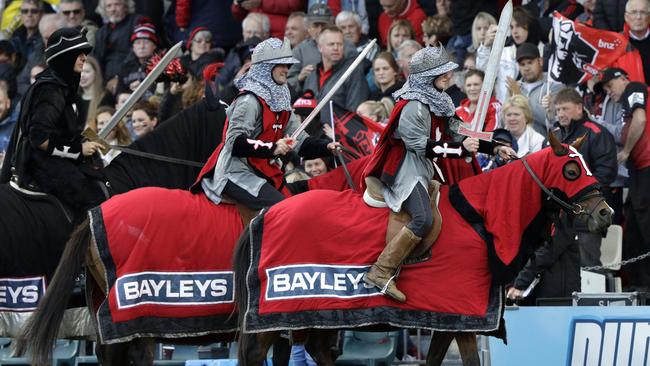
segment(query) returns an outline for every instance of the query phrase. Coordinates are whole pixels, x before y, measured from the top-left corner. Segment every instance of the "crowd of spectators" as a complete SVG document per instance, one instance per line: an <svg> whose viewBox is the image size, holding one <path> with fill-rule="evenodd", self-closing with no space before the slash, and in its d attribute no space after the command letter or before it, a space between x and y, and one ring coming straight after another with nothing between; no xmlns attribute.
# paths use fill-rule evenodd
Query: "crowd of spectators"
<svg viewBox="0 0 650 366"><path fill-rule="evenodd" d="M225 64L214 81L221 99L227 104L239 93L232 82L245 74L250 66L252 49L268 37L287 37L299 62L290 68L288 82L293 99L322 99L372 39L378 39L364 60L331 98L338 106L383 124L394 106L392 94L403 86L411 56L424 46L443 46L459 66L454 75L455 85L447 90L457 108L457 114L464 122L473 120L504 0L242 0L226 1L192 0L16 0L4 2L0 39L0 161L20 112L21 96L45 66L44 49L50 34L64 26L83 29L94 48L83 69L78 96L79 123L95 129L101 128L144 78L151 57L179 41L183 41L184 53L180 60L186 71L186 77L152 87L109 137L112 143L126 144L153 130L157 125L201 98L204 90L203 69L208 65L219 61ZM616 211L622 213L622 190L632 179L636 187L648 183L648 135L644 131L647 91L636 83L650 83L650 4L648 0L611 1L607 0L518 0L515 5L508 39L499 59L495 86L485 122L485 129L506 128L514 136L520 158L542 148L549 131L568 144L584 133L590 142L580 148ZM630 42L626 54L614 63L619 73L598 84L598 78L582 85L566 85L547 76L549 55L554 51L548 39L554 10L568 18L607 31L622 33ZM644 208L635 207L637 238L649 250L647 194L631 189L631 199L646 200ZM305 163L306 170L315 176L327 170L329 163L322 160ZM593 252L582 255L582 265L597 263ZM322 125L330 125L330 113L321 113ZM650 283L638 282L639 277L628 279L631 284L647 287ZM318 126L311 133L329 133ZM569 241L585 235L564 235ZM104 156L106 163L115 156ZM618 224L624 218L617 214Z"/></svg>

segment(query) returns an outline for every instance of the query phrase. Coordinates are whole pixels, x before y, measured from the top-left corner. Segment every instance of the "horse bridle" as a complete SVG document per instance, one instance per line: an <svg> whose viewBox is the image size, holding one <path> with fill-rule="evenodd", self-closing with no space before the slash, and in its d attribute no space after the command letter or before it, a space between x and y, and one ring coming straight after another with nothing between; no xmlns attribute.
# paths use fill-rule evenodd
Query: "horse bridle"
<svg viewBox="0 0 650 366"><path fill-rule="evenodd" d="M601 202L606 200L599 191L577 196L575 200L571 203L566 202L553 193L553 191L547 188L533 171L525 158L519 160L521 160L527 171L531 176L535 182L548 197L551 200L555 202L568 212L573 214L576 216L586 215L591 216L600 203ZM592 198L595 197L600 197L600 201L588 212L580 203Z"/></svg>

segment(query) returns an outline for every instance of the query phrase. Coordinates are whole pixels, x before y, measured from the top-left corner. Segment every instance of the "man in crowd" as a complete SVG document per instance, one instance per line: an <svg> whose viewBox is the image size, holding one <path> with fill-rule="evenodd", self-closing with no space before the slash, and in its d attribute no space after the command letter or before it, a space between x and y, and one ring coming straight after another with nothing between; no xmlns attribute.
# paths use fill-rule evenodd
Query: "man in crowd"
<svg viewBox="0 0 650 366"><path fill-rule="evenodd" d="M95 42L95 35L98 29L97 25L90 20L86 19L86 15L83 2L82 0L61 0L59 4L58 12L65 22L65 27L75 28L79 29L86 28L86 37L89 43L94 46Z"/></svg>
<svg viewBox="0 0 650 366"><path fill-rule="evenodd" d="M288 38L292 49L302 42L308 35L306 24L306 14L301 11L291 13L288 18L286 23L284 37Z"/></svg>
<svg viewBox="0 0 650 366"><path fill-rule="evenodd" d="M337 26L329 26L322 31L318 38L318 48L321 55L321 62L316 65L315 71L309 74L304 83L304 87L300 92L312 91L319 102L326 95L327 95L334 85L354 61L354 57L344 58L344 40L342 31ZM357 71L353 72L335 93L331 100L336 104L348 111L356 111L357 107L364 101L368 99L369 93L368 85L362 71L363 67L361 64L357 67ZM330 113L321 113L321 122L324 124L330 124Z"/></svg>
<svg viewBox="0 0 650 366"><path fill-rule="evenodd" d="M332 14L327 5L320 3L315 3L309 10L307 18L308 25L307 30L310 36L293 49L293 55L299 62L292 65L289 71L289 87L299 93L303 88L305 80L316 68L316 64L321 61L321 57L317 41L320 33L324 28L333 24ZM348 41L344 41L344 48L343 50L345 57L355 56L356 52L354 44Z"/></svg>
<svg viewBox="0 0 650 366"><path fill-rule="evenodd" d="M10 98L6 89L0 87L0 154L3 158L7 149L14 126L18 118L19 109L16 105ZM2 165L2 160L0 157L0 165Z"/></svg>
<svg viewBox="0 0 650 366"><path fill-rule="evenodd" d="M625 71L618 68L609 68L603 72L600 83L605 91L613 100L622 105L624 125L621 137L624 148L618 153L618 162L627 163L629 174L629 193L625 213L625 228L623 248L623 258L631 258L650 251L650 189L650 130L647 125L650 108L648 100L648 85L630 81ZM650 268L645 261L626 265L630 285L643 286L646 291L650 284Z"/></svg>
<svg viewBox="0 0 650 366"><path fill-rule="evenodd" d="M398 52L397 62L401 69L402 73L405 78L410 74L409 66L412 56L423 47L417 42L413 40L407 40L402 43L398 49L397 54Z"/></svg>
<svg viewBox="0 0 650 366"><path fill-rule="evenodd" d="M345 40L350 42L355 45L357 53L363 52L362 51L370 41L370 39L362 33L362 21L359 15L350 11L342 11L337 15L335 20L336 26L340 28L343 33ZM367 61L366 69L370 68L374 59L380 50L380 46L376 43L374 47L369 51L365 57Z"/></svg>
<svg viewBox="0 0 650 366"><path fill-rule="evenodd" d="M579 149L590 171L582 174L591 173L602 186L606 187L614 181L618 172L616 156L616 147L614 138L608 130L599 124L590 120L584 111L583 100L579 93L574 89L566 88L559 91L554 98L554 107L557 120L553 126L552 132L562 143L571 144L584 135L585 139ZM580 266L586 266L600 265L600 247L601 239L600 235L589 232L585 225L575 221L575 225L561 225L574 232L561 237L572 239L576 237L580 251ZM564 219L568 220L565 215Z"/></svg>
<svg viewBox="0 0 650 366"><path fill-rule="evenodd" d="M126 0L104 0L104 11L109 21L98 30L96 34L96 41L93 54L100 64L102 68L104 79L111 82L107 87L109 90L113 90L117 82L117 76L120 72L124 62L131 50L132 46L130 38L132 32L138 22L139 16L128 13Z"/></svg>
<svg viewBox="0 0 650 366"><path fill-rule="evenodd" d="M146 76L146 70L147 62L153 55L159 44L159 39L155 27L152 23L143 23L137 25L133 31L130 38L132 45L132 50L123 62L119 75L118 84L118 91L127 90L134 91L140 83Z"/></svg>
<svg viewBox="0 0 650 366"><path fill-rule="evenodd" d="M550 124L550 118L547 118L547 114L552 116L543 104L543 98L547 95L548 85L548 80L543 71L543 60L540 55L538 47L530 43L524 43L517 48L516 58L519 68L521 76L521 80L517 81L509 77L506 79L506 84L512 95L521 94L528 98L529 104L533 113L533 128L542 135L546 137ZM554 95L563 87L560 83L551 82L550 91L550 96Z"/></svg>

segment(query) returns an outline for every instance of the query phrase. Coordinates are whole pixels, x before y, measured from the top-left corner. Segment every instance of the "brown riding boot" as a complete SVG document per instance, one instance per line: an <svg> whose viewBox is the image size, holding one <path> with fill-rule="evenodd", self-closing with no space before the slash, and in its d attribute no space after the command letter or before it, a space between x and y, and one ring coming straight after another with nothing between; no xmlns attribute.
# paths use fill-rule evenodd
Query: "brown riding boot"
<svg viewBox="0 0 650 366"><path fill-rule="evenodd" d="M396 286L394 278L398 268L416 245L423 239L417 236L409 229L405 226L392 238L370 269L364 276L364 281L369 284L380 288L382 293L391 297L400 302L406 302L406 297Z"/></svg>

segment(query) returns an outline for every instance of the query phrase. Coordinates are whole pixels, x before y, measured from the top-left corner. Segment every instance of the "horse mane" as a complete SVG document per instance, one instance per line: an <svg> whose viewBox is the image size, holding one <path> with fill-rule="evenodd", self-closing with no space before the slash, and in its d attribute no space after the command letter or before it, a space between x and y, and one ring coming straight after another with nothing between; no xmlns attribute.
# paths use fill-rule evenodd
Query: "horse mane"
<svg viewBox="0 0 650 366"><path fill-rule="evenodd" d="M223 128L226 118L224 108L219 104L213 106L203 99L163 122L153 131L132 143L129 147L133 149L165 156L204 163L221 141ZM104 170L105 177L111 182L113 193L121 193L136 187L149 186L158 186L169 188L189 187L199 173L200 168L158 161L124 153L118 156Z"/></svg>

